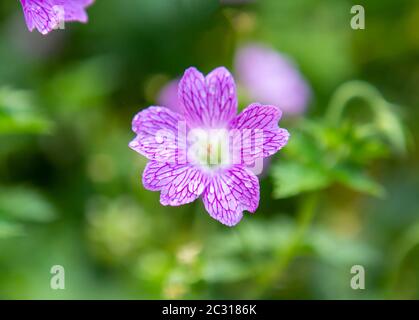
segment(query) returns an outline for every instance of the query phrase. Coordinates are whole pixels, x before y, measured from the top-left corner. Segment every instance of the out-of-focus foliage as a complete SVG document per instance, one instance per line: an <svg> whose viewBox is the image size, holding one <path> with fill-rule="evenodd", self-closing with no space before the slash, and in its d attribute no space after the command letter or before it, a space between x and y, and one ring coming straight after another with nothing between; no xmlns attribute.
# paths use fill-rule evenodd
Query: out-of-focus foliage
<svg viewBox="0 0 419 320"><path fill-rule="evenodd" d="M34 107L29 93L21 91L14 90L4 87L0 89L0 134L12 134L35 133L44 133L50 131L51 123L46 117L39 114Z"/></svg>
<svg viewBox="0 0 419 320"><path fill-rule="evenodd" d="M23 222L49 222L54 218L55 212L49 201L40 193L29 188L21 187L2 187L0 184L0 238L6 238L23 235L24 231ZM29 92L18 91L5 87L0 89L0 140L6 140L8 135L38 134L50 132L53 123L45 116L40 115L39 111L34 106ZM7 143L3 150L3 154L7 154Z"/></svg>
<svg viewBox="0 0 419 320"><path fill-rule="evenodd" d="M419 111L419 3L408 0L335 1L325 0L257 0L228 5L216 0L100 0L89 9L89 24L69 24L45 37L27 31L18 1L3 1L0 5L0 213L0 298L231 298L315 298L320 299L419 298L419 206L417 195L419 188L419 156L417 150ZM277 50L294 61L311 87L313 97L305 115L283 118L280 124L291 132L289 144L271 159L261 178L261 201L256 214L247 214L237 227L230 229L211 219L199 202L180 207L164 207L159 204L159 194L143 189L140 176L147 160L127 148L132 137L131 120L136 112L155 103L161 88L192 65L206 72L222 64L234 71L234 58L238 48L248 43L258 43ZM61 264L66 270L66 290L53 290L49 287L51 266ZM362 3L366 12L366 30L350 29L350 7ZM363 265L366 270L366 290L353 290L350 286L352 265ZM247 106L249 95L239 86L239 108Z"/></svg>
<svg viewBox="0 0 419 320"><path fill-rule="evenodd" d="M324 119L308 120L304 119L300 121L293 136L293 142L285 151L286 160L280 163L272 170L276 187L274 194L279 198L296 195L301 192L318 190L329 186L334 182L340 183L354 190L376 196L384 196L384 188L365 173L371 163L380 158L389 157L391 150L400 155L405 154L406 146L405 130L392 105L388 103L368 83L352 82L342 85L337 91L333 97ZM351 99L359 96L366 99L373 112L372 119L360 123L348 117L343 119L343 109Z"/></svg>
<svg viewBox="0 0 419 320"><path fill-rule="evenodd" d="M39 222L50 222L54 217L54 210L49 202L44 197L30 189L20 188L4 188L0 189L0 212L5 216L15 220L19 220Z"/></svg>

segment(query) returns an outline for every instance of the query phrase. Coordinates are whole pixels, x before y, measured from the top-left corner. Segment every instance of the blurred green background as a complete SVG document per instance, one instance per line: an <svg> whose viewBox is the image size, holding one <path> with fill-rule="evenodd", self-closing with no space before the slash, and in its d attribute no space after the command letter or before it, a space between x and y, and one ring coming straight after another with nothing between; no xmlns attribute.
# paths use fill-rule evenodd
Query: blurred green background
<svg viewBox="0 0 419 320"><path fill-rule="evenodd" d="M419 155L415 146L419 133L419 2L403 0L336 1L332 0L261 0L224 3L214 0L98 0L88 11L90 21L87 25L71 24L45 37L27 31L19 1L2 1L0 5L0 299L191 299L195 298L340 299L419 299ZM280 124L293 134L288 146L274 156L267 171L261 178L261 203L255 215L246 214L239 226L230 229L210 218L199 201L180 207L164 207L159 204L159 194L143 189L140 176L147 160L127 147L132 138L131 119L136 112L155 103L159 90L166 82L181 75L188 66L195 66L205 73L222 64L234 72L234 57L238 47L249 42L262 43L293 58L312 89L312 98L306 114L284 119ZM350 7L362 3L366 12L366 30L350 29ZM350 286L352 265L363 265L366 272L365 290L353 290ZM65 267L65 290L52 290L50 269L54 264ZM239 104L241 109L249 102L242 91Z"/></svg>

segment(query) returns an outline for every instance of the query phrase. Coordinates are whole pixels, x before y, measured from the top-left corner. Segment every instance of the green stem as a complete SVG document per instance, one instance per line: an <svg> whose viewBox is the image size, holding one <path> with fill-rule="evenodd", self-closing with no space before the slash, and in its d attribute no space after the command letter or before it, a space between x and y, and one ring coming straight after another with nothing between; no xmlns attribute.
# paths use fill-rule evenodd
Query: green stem
<svg viewBox="0 0 419 320"><path fill-rule="evenodd" d="M405 131L401 123L392 110L392 105L386 101L378 90L367 82L359 81L349 81L340 86L333 95L330 101L325 117L330 124L338 126L340 123L345 109L350 101L355 98L360 98L366 101L373 114L373 118L370 125L366 125L364 133L368 135L380 134L385 136L399 154L404 155L406 151L406 146Z"/></svg>
<svg viewBox="0 0 419 320"><path fill-rule="evenodd" d="M372 110L375 114L379 114L382 110L387 108L386 104L379 91L372 86L366 82L360 81L350 81L340 86L333 95L331 99L327 110L326 117L330 122L335 124L339 124L344 110L347 105L352 99L356 98L360 98L366 101L368 105Z"/></svg>
<svg viewBox="0 0 419 320"><path fill-rule="evenodd" d="M285 248L279 252L273 264L263 272L263 276L260 280L259 285L259 294L262 295L268 292L272 285L272 283L278 283L285 274L285 272L292 261L298 254L299 249L306 235L308 229L311 224L315 214L318 200L318 193L311 193L304 198L297 215L297 228L295 232Z"/></svg>

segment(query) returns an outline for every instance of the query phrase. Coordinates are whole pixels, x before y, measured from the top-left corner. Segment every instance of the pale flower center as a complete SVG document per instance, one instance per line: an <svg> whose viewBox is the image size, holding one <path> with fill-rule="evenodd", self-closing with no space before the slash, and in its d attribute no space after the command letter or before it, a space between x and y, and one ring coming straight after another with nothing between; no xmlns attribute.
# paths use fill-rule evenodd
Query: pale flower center
<svg viewBox="0 0 419 320"><path fill-rule="evenodd" d="M200 129L193 129L188 136L188 140L190 144L188 152L188 159L193 163L198 164L209 169L213 169L230 163L229 144L229 135L227 129L210 129L206 130Z"/></svg>

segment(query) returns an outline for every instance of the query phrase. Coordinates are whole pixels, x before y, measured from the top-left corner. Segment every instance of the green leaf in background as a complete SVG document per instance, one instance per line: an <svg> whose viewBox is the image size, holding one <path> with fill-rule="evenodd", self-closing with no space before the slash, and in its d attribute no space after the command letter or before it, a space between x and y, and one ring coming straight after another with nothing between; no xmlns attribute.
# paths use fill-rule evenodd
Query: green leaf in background
<svg viewBox="0 0 419 320"><path fill-rule="evenodd" d="M321 227L313 227L311 231L306 235L305 240L317 256L323 260L323 262L335 265L352 265L358 263L370 264L376 262L380 257L373 247L357 240L340 236Z"/></svg>
<svg viewBox="0 0 419 320"><path fill-rule="evenodd" d="M24 235L23 226L17 223L0 220L0 240L2 239L6 239L12 237Z"/></svg>
<svg viewBox="0 0 419 320"><path fill-rule="evenodd" d="M296 162L286 161L281 161L272 167L272 175L274 179L274 198L284 198L296 195L302 192L318 190L328 186L331 182L331 179L327 173L322 169L318 167L308 165L304 165Z"/></svg>
<svg viewBox="0 0 419 320"><path fill-rule="evenodd" d="M284 150L285 159L278 163L273 165L272 174L274 181L274 198L284 198L296 195L303 192L318 190L337 182L342 184L355 191L382 198L386 194L383 187L367 175L367 170L376 160L388 157L392 151L396 154L403 155L406 150L406 140L404 127L392 104L388 103L376 89L368 83L360 81L349 81L340 86L331 99L328 111L324 119L313 120L303 119L299 121L290 141ZM359 117L353 117L347 110L348 102L355 98L362 98L357 100L355 106L365 108L359 100L368 103L371 113L362 112L366 119L360 120L360 111L354 113Z"/></svg>
<svg viewBox="0 0 419 320"><path fill-rule="evenodd" d="M51 107L67 112L75 112L86 108L90 108L103 105L103 97L112 92L116 84L117 76L117 72L119 64L111 58L107 57L98 57L96 58L75 63L61 70L51 78L46 87Z"/></svg>
<svg viewBox="0 0 419 320"><path fill-rule="evenodd" d="M213 235L213 237L209 238L203 251L204 253L202 276L206 281L217 283L217 284L235 282L253 278L260 273L264 273L268 264L274 256L280 255L289 244L289 240L295 231L295 225L291 220L280 218L282 219L274 219L268 222L262 221L252 221L252 223L242 225L232 233L228 229Z"/></svg>
<svg viewBox="0 0 419 320"><path fill-rule="evenodd" d="M28 92L24 91L11 89L7 87L0 88L0 134L7 134L46 133L50 132L52 124L46 117L36 112L31 96Z"/></svg>
<svg viewBox="0 0 419 320"><path fill-rule="evenodd" d="M0 187L0 216L7 218L5 219L33 222L48 222L55 218L56 213L55 210L48 200L40 193L31 189L22 187Z"/></svg>
<svg viewBox="0 0 419 320"><path fill-rule="evenodd" d="M206 264L203 271L203 279L209 282L232 282L241 280L250 276L252 270L240 260L235 258L224 257L219 259L209 260Z"/></svg>
<svg viewBox="0 0 419 320"><path fill-rule="evenodd" d="M385 195L385 191L383 187L366 174L359 170L342 167L335 170L335 177L337 181L354 190L364 193L369 194L373 196L382 197Z"/></svg>

